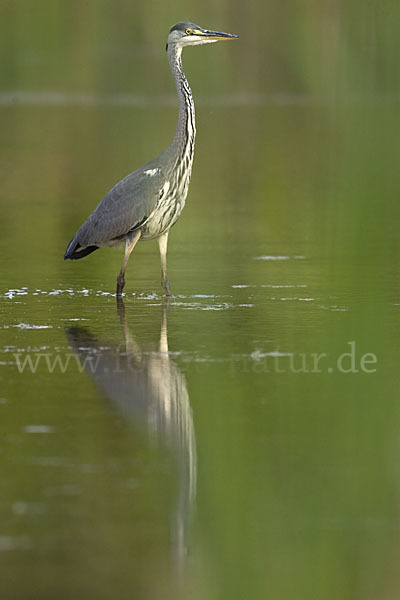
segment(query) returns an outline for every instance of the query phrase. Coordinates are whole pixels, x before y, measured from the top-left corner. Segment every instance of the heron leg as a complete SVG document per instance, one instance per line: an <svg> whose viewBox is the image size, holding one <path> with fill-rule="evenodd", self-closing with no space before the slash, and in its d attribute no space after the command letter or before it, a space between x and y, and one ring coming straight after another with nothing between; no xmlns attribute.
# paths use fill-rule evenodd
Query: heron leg
<svg viewBox="0 0 400 600"><path fill-rule="evenodd" d="M130 255L139 239L140 239L141 231L139 230L134 233L133 237L126 240L125 253L121 269L117 279L116 297L121 296L125 284L125 280L124 276L126 268Z"/></svg>
<svg viewBox="0 0 400 600"><path fill-rule="evenodd" d="M161 282L163 288L166 296L171 296L171 291L169 282L167 276L167 261L166 259L167 255L168 231L161 235L158 239L160 253L162 277Z"/></svg>

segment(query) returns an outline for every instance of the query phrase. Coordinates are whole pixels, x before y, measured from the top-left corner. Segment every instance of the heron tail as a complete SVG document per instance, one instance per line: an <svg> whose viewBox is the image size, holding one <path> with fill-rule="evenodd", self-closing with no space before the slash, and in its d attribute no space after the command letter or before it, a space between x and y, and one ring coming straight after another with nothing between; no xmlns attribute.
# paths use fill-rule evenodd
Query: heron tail
<svg viewBox="0 0 400 600"><path fill-rule="evenodd" d="M77 241L73 238L67 246L66 251L64 256L64 260L70 259L73 260L77 260L82 258L93 252L99 248L98 246L94 245L90 245L86 247L82 248Z"/></svg>

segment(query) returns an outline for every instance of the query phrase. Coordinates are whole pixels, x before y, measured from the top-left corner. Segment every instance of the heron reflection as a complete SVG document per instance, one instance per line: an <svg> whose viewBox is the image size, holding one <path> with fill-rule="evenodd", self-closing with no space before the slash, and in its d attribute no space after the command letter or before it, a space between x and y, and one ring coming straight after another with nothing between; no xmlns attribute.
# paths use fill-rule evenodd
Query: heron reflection
<svg viewBox="0 0 400 600"><path fill-rule="evenodd" d="M191 408L185 378L170 356L168 349L167 316L169 302L163 301L160 337L158 352L144 353L128 328L123 300L118 298L117 309L122 327L124 339L123 345L111 346L93 335L88 329L77 327L65 329L68 341L88 373L119 413L124 417L145 427L150 435L157 438L167 447L171 449L178 463L179 491L171 531L173 551L181 566L186 551L187 541L186 529L194 506L196 488L196 471L197 467L195 434Z"/></svg>

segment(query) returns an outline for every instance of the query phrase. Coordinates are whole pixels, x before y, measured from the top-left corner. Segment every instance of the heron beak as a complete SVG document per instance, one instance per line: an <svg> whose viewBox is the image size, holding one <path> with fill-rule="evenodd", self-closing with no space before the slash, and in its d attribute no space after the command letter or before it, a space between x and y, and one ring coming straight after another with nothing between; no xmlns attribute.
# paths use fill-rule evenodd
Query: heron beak
<svg viewBox="0 0 400 600"><path fill-rule="evenodd" d="M204 39L209 40L219 41L237 39L239 36L235 34L214 31L208 30L202 30L200 31L196 31L195 33Z"/></svg>

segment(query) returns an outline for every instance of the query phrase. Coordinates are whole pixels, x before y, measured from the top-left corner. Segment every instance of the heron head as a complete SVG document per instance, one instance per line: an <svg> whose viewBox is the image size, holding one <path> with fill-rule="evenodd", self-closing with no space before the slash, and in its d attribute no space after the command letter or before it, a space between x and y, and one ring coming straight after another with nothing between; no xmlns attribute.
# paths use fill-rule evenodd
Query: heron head
<svg viewBox="0 0 400 600"><path fill-rule="evenodd" d="M167 48L172 45L178 46L181 48L191 45L197 45L225 40L229 40L238 38L238 35L204 29L196 24L188 22L180 22L173 26L170 31L167 44Z"/></svg>

